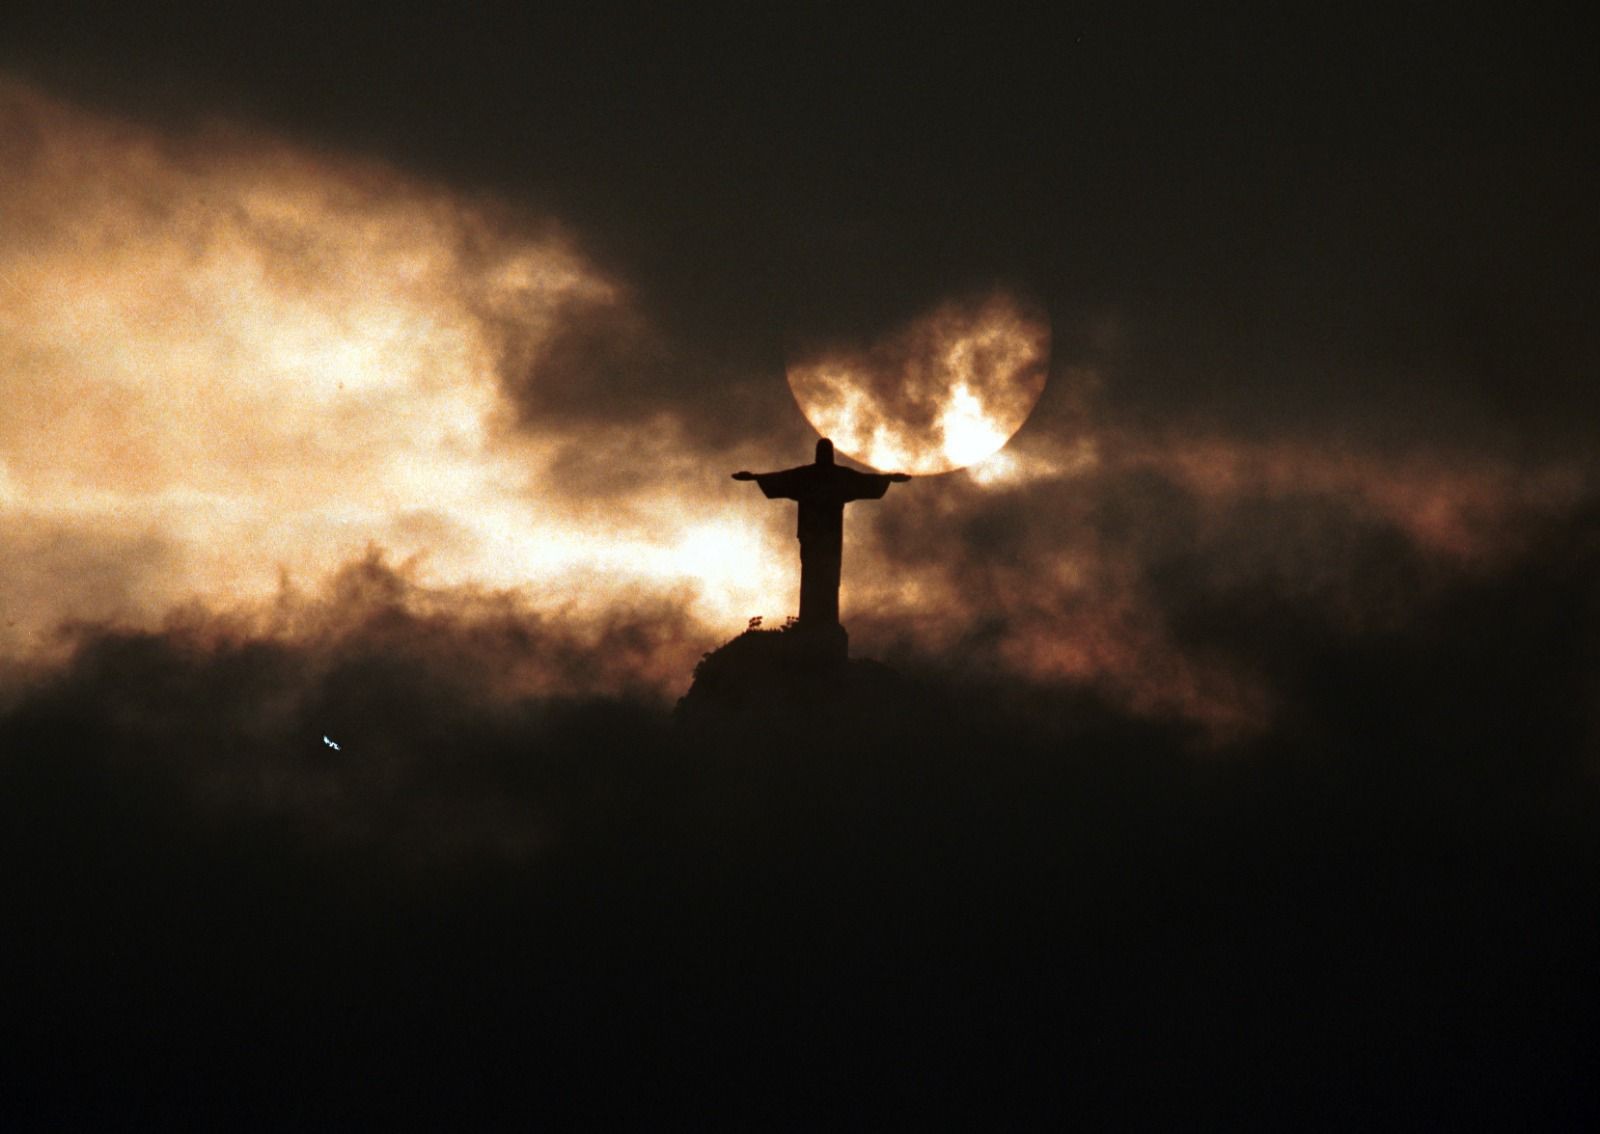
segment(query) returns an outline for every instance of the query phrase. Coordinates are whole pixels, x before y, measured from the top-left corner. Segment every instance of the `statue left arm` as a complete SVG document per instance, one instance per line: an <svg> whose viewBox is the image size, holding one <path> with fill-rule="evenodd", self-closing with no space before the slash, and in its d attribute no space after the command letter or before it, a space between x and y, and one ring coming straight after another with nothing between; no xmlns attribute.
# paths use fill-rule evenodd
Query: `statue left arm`
<svg viewBox="0 0 1600 1134"><path fill-rule="evenodd" d="M879 474L862 473L855 470L843 469L847 475L845 500L874 499L882 499L891 483L900 483L912 479L905 473Z"/></svg>

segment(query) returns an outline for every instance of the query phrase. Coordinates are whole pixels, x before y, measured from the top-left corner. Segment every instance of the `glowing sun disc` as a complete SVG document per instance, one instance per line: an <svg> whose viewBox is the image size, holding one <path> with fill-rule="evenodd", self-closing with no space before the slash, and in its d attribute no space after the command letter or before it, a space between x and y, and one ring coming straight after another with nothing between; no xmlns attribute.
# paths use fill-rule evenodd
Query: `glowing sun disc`
<svg viewBox="0 0 1600 1134"><path fill-rule="evenodd" d="M835 349L789 364L788 381L798 406L819 433L832 439L837 450L875 469L925 475L955 470L977 463L999 451L1023 425L1043 392L1048 372L1050 333L1046 318L1006 294L994 294L978 302L946 303L866 347Z"/></svg>

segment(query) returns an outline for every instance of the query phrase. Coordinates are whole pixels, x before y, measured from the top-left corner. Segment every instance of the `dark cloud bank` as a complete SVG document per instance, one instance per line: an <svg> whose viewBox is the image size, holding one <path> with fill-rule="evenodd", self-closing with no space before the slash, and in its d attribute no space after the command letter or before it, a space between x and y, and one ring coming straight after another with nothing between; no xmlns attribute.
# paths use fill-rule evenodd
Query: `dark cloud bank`
<svg viewBox="0 0 1600 1134"><path fill-rule="evenodd" d="M517 200L570 226L596 264L635 290L640 306L694 363L674 366L646 356L585 380L606 415L651 414L665 399L712 412L734 396L757 408L789 345L872 338L941 300L1000 284L1040 299L1057 323L1057 354L1072 357L1075 328L1110 313L1133 337L1111 397L1121 412L1198 416L1264 432L1317 421L1396 445L1449 437L1534 451L1552 445L1584 447L1595 404L1594 254L1595 76L1583 48L1581 6L1488 6L1436 15L1390 5L1245 13L1120 8L919 13L821 4L779 13L701 7L644 12L631 5L501 5L379 13L357 6L64 5L26 2L11 7L0 60L62 92L186 128L218 116L248 119L323 145L377 154L410 170ZM602 317L573 335L611 333Z"/></svg>
<svg viewBox="0 0 1600 1134"><path fill-rule="evenodd" d="M1247 591L1175 581L1160 590L1167 619L1188 639L1265 665L1277 711L1269 730L1220 749L1177 723L1129 714L1085 689L1022 684L960 659L905 656L873 706L758 710L681 728L643 674L681 628L670 610L641 609L580 631L480 597L429 598L376 557L351 566L326 595L288 600L274 631L197 612L154 634L79 625L70 662L13 690L1 726L7 1029L23 1041L5 1104L14 1124L126 1125L149 1113L236 1125L597 1121L694 1116L767 1126L853 1120L1070 1117L1142 1122L1572 1120L1593 1109L1600 798L1597 793L1596 515L1547 522L1506 565L1412 588L1403 615L1331 632L1340 608L1256 576ZM1422 570L1399 544L1371 551L1393 577Z"/></svg>

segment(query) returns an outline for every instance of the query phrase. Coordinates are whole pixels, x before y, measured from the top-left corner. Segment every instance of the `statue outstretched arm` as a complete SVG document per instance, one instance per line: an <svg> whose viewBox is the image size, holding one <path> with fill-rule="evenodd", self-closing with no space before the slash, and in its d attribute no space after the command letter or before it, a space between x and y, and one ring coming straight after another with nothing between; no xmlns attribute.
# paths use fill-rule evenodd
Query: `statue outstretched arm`
<svg viewBox="0 0 1600 1134"><path fill-rule="evenodd" d="M890 484L909 481L910 475L902 473L864 473L854 470L842 469L840 480L844 500L880 499L884 496Z"/></svg>
<svg viewBox="0 0 1600 1134"><path fill-rule="evenodd" d="M807 486L807 476L806 467L767 473L753 473L743 470L732 475L734 479L744 481L755 481L768 498L780 498L797 499Z"/></svg>

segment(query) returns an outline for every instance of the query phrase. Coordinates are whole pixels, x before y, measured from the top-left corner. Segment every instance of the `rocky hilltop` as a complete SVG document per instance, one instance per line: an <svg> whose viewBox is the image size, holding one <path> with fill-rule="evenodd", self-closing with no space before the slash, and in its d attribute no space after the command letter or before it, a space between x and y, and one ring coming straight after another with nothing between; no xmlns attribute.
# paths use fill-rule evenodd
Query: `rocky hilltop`
<svg viewBox="0 0 1600 1134"><path fill-rule="evenodd" d="M751 628L703 657L696 668L690 689L678 702L673 716L679 727L693 732L714 734L749 729L772 730L775 725L794 725L805 735L821 738L859 737L906 711L912 698L910 683L892 668L874 660L848 657L846 632L838 625L819 630L794 622L780 629Z"/></svg>

